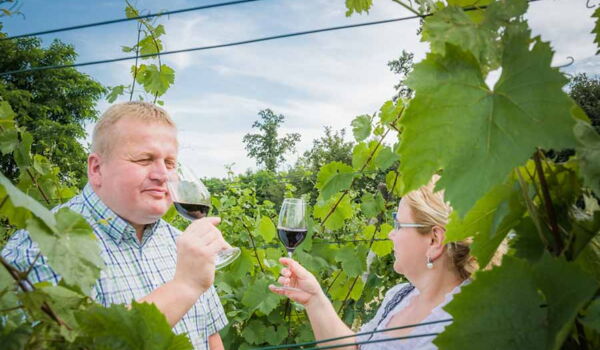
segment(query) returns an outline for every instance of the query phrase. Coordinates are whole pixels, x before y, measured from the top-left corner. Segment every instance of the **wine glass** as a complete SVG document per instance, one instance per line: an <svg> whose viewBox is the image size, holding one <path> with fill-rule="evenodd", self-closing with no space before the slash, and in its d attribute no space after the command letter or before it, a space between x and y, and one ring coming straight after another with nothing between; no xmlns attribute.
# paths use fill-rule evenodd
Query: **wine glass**
<svg viewBox="0 0 600 350"><path fill-rule="evenodd" d="M286 198L283 202L280 210L277 227L279 239L287 249L288 255L291 259L294 250L305 240L307 232L306 207L306 203L303 199L291 198ZM287 286L277 286L277 289L302 292L299 289Z"/></svg>
<svg viewBox="0 0 600 350"><path fill-rule="evenodd" d="M199 178L189 168L178 162L175 173L170 176L167 184L176 209L183 217L189 220L195 220L203 218L207 216L211 208L210 193L206 187ZM239 257L241 251L237 246L219 251L215 259L216 269L220 269L229 264Z"/></svg>
<svg viewBox="0 0 600 350"><path fill-rule="evenodd" d="M289 256L291 259L293 251L305 240L307 232L306 207L306 203L303 199L291 198L286 198L283 202L279 215L278 226L277 226L279 238L286 248Z"/></svg>

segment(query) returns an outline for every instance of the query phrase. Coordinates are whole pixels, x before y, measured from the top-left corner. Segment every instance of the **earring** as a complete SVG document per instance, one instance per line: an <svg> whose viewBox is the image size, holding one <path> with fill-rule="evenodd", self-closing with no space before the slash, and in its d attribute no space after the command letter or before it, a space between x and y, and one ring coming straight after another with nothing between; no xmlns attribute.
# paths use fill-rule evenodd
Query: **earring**
<svg viewBox="0 0 600 350"><path fill-rule="evenodd" d="M433 267L433 262L430 257L427 257L427 262L426 266L428 269L432 269Z"/></svg>

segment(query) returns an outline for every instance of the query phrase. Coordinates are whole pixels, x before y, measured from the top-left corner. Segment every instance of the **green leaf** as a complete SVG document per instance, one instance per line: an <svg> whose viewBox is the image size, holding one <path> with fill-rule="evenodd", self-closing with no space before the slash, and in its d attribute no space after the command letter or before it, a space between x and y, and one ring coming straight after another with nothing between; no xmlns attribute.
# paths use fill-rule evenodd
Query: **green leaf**
<svg viewBox="0 0 600 350"><path fill-rule="evenodd" d="M375 166L382 171L386 170L394 164L399 158L398 154L394 153L391 148L387 146L380 147L380 149L374 161Z"/></svg>
<svg viewBox="0 0 600 350"><path fill-rule="evenodd" d="M138 17L139 15L139 14L138 10L129 4L126 5L125 11L126 17L129 18Z"/></svg>
<svg viewBox="0 0 600 350"><path fill-rule="evenodd" d="M348 17L350 16L355 12L361 14L362 14L362 12L368 13L369 10L372 5L372 0L346 0L346 6L347 10L345 14L347 18Z"/></svg>
<svg viewBox="0 0 600 350"><path fill-rule="evenodd" d="M138 45L140 50L140 55L151 55L160 53L163 49L163 46L161 40L155 39L150 35L148 35L140 41ZM143 59L150 59L156 56L148 56Z"/></svg>
<svg viewBox="0 0 600 350"><path fill-rule="evenodd" d="M592 16L594 18L596 18L595 25L595 26L591 33L595 35L594 42L598 45L599 49L596 53L596 55L600 54L600 8L599 6L594 12Z"/></svg>
<svg viewBox="0 0 600 350"><path fill-rule="evenodd" d="M408 86L416 92L401 122L404 127L400 148L401 160L400 169L406 185L405 191L413 190L428 182L433 174L440 168L444 168L444 173L436 188L446 189L445 196L461 217L486 193L495 185L502 182L513 168L525 162L537 147L548 149L561 149L573 147L575 142L571 131L575 121L570 117L571 101L561 88L567 82L562 74L550 66L552 55L549 45L536 39L530 51L529 31L507 31L504 38L505 44L502 65L502 75L492 91L488 88L481 73L481 68L473 56L448 44L445 56L430 53L425 60L415 66L407 81Z"/></svg>
<svg viewBox="0 0 600 350"><path fill-rule="evenodd" d="M389 255L393 250L393 243L389 239L385 241L375 241L372 246L371 249L377 256L382 257ZM394 228L388 224L382 224L379 229L379 230L376 234L375 238L380 239L387 239L389 232Z"/></svg>
<svg viewBox="0 0 600 350"><path fill-rule="evenodd" d="M353 130L353 134L357 142L361 142L370 136L371 130L371 118L367 115L362 115L355 118L351 123Z"/></svg>
<svg viewBox="0 0 600 350"><path fill-rule="evenodd" d="M118 86L111 87L109 88L109 92L106 97L108 102L112 103L120 96L124 93L125 86L123 85L116 85Z"/></svg>
<svg viewBox="0 0 600 350"><path fill-rule="evenodd" d="M318 172L316 187L320 190L320 196L323 200L327 200L337 193L349 189L355 176L355 174L352 167L340 162L332 162L320 168L319 174Z"/></svg>
<svg viewBox="0 0 600 350"><path fill-rule="evenodd" d="M534 224L530 217L526 217L514 228L516 232L516 236L512 243L512 244L515 249L515 257L525 259L531 262L537 262L542 256L544 252L544 245Z"/></svg>
<svg viewBox="0 0 600 350"><path fill-rule="evenodd" d="M260 220L258 221L257 226L255 232L264 238L265 242L271 242L277 235L277 231L275 226L270 218L266 216L262 216Z"/></svg>
<svg viewBox="0 0 600 350"><path fill-rule="evenodd" d="M62 208L56 214L56 233L51 230L38 219L29 219L27 228L32 238L39 246L41 252L48 260L49 264L63 279L69 285L77 286L87 294L96 282L104 265L100 253L100 248L97 239L87 221L80 215L67 208Z"/></svg>
<svg viewBox="0 0 600 350"><path fill-rule="evenodd" d="M525 212L525 208L519 200L521 195L520 188L511 178L504 183L496 186L476 203L474 207L461 219L456 213L452 213L450 221L446 228L446 241L459 241L474 236L474 240L471 249L472 255L476 257L481 267L486 267L500 244L512 228L517 225Z"/></svg>
<svg viewBox="0 0 600 350"><path fill-rule="evenodd" d="M374 196L370 193L365 193L361 199L361 209L363 213L367 218L371 218L376 216L385 209L385 201L383 197L380 192L376 192L378 193Z"/></svg>
<svg viewBox="0 0 600 350"><path fill-rule="evenodd" d="M335 260L341 263L343 271L350 277L355 277L363 273L366 269L366 260L367 250L365 246L361 244L362 245L354 246L356 245L343 247L336 253Z"/></svg>
<svg viewBox="0 0 600 350"><path fill-rule="evenodd" d="M550 257L549 254L545 254L539 262L534 267L534 276L536 284L545 296L548 307L548 335L547 342L553 350L559 349L570 331L573 321L577 315L578 311L588 302L600 285L591 276L584 272L574 263L569 263L563 260ZM569 285L569 289L564 287Z"/></svg>
<svg viewBox="0 0 600 350"><path fill-rule="evenodd" d="M375 164L373 160L376 159L381 149L379 142L373 140L368 143L364 142L359 143L355 146L353 150L352 161L352 165L355 171L359 171L363 170L370 171L375 171Z"/></svg>
<svg viewBox="0 0 600 350"><path fill-rule="evenodd" d="M13 151L13 156L18 167L22 169L26 167L31 165L31 147L33 143L33 136L29 132L23 131L19 134L21 135L21 141L17 148Z"/></svg>
<svg viewBox="0 0 600 350"><path fill-rule="evenodd" d="M354 300L358 300L362 294L364 287L364 283L360 277L349 277L342 269L342 271L331 287L330 290L330 294L333 300L345 300L347 296Z"/></svg>
<svg viewBox="0 0 600 350"><path fill-rule="evenodd" d="M391 171L386 174L386 187L389 192L396 196L401 196L404 192L404 183L402 177L398 171Z"/></svg>
<svg viewBox="0 0 600 350"><path fill-rule="evenodd" d="M56 220L53 214L39 203L29 196L24 193L13 185L4 175L0 173L0 197L0 203L4 203L0 207L0 215L8 219L10 223L20 228L24 228L28 219L33 216L43 221L45 225L53 229L56 225Z"/></svg>
<svg viewBox="0 0 600 350"><path fill-rule="evenodd" d="M268 287L271 282L265 278L262 277L254 281L252 285L248 286L243 295L242 300L242 304L250 309L250 312L258 311L263 314L266 315L270 314L279 304L282 299L279 295L269 292Z"/></svg>
<svg viewBox="0 0 600 350"><path fill-rule="evenodd" d="M77 319L86 335L91 338L91 347L97 349L158 349L172 350L179 349L194 349L186 334L175 335L165 317L154 304L144 303L138 303L134 301L130 309L124 305L114 304L109 307L93 306L86 310L77 313Z"/></svg>
<svg viewBox="0 0 600 350"><path fill-rule="evenodd" d="M16 327L11 327L11 325L4 322L0 322L0 344L2 344L2 350L22 350L27 349L27 344L33 332L32 326L26 324L22 324Z"/></svg>
<svg viewBox="0 0 600 350"><path fill-rule="evenodd" d="M590 124L582 121L577 121L577 122L573 130L576 137L578 145L576 149L578 156L581 173L584 179L584 183L594 191L596 195L600 195L600 136Z"/></svg>
<svg viewBox="0 0 600 350"><path fill-rule="evenodd" d="M535 285L531 267L524 261L506 255L501 266L488 271L482 271L477 274L477 278L463 288L444 309L452 315L454 320L433 342L440 348L448 350L461 349L516 349L541 350L546 349L546 310L540 306L544 303Z"/></svg>
<svg viewBox="0 0 600 350"><path fill-rule="evenodd" d="M381 106L379 116L382 124L386 125L394 123L399 119L400 115L404 108L404 105L401 99L396 100L398 101L387 101Z"/></svg>
<svg viewBox="0 0 600 350"><path fill-rule="evenodd" d="M472 11L466 12L460 7L465 6L486 6L481 0L474 5L472 0L468 1L453 1L460 6L448 6L438 11L432 16L426 18L423 27L423 40L431 42L431 52L445 55L446 44L453 44L466 52L470 52L482 65L493 69L497 68L501 58L502 47L498 41L498 30L502 25L506 25L511 19L522 15L526 12L528 4L526 0L508 0L492 2L485 11L480 12L480 16L473 16ZM467 5L470 1L472 5Z"/></svg>
<svg viewBox="0 0 600 350"><path fill-rule="evenodd" d="M253 319L246 324L242 333L242 337L250 344L258 345L264 343L264 338L269 331L272 332L275 330L271 327L267 327L263 322ZM270 330L267 328L271 328Z"/></svg>
<svg viewBox="0 0 600 350"><path fill-rule="evenodd" d="M11 107L9 103L5 101L0 101L0 120L6 120L10 121L14 120L15 114Z"/></svg>
<svg viewBox="0 0 600 350"><path fill-rule="evenodd" d="M151 65L140 65L136 80L143 85L145 90L149 93L159 96L163 95L174 82L175 75L174 74L174 70L168 66L164 64L160 68L153 64Z"/></svg>
<svg viewBox="0 0 600 350"><path fill-rule="evenodd" d="M585 315L581 320L584 325L593 329L598 332L600 332L600 299L595 299L588 307L586 310Z"/></svg>
<svg viewBox="0 0 600 350"><path fill-rule="evenodd" d="M329 214L331 210L341 197L341 194L338 194L326 201L318 201L314 207L313 214L315 218L323 220L328 219L325 222L325 228L332 230L336 230L342 227L344 223L344 221L352 217L354 211L352 207L350 197L347 195L343 197L333 212Z"/></svg>

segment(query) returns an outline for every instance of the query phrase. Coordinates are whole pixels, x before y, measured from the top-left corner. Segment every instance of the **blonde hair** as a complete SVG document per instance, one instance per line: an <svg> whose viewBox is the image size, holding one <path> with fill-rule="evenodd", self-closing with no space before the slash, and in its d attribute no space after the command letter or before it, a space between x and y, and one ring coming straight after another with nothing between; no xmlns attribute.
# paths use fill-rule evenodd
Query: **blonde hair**
<svg viewBox="0 0 600 350"><path fill-rule="evenodd" d="M441 176L435 175L427 185L426 185L403 196L407 201L416 222L428 226L416 229L419 233L426 234L430 232L433 226L437 226L445 228L452 212L452 207L444 199L444 191L442 190L435 192L435 185ZM457 271L461 279L467 279L480 267L476 258L470 255L470 247L472 239L469 238L461 241L447 243L445 251L449 259ZM499 247L487 268L500 264L502 256L507 252L507 244L506 239Z"/></svg>
<svg viewBox="0 0 600 350"><path fill-rule="evenodd" d="M159 123L176 128L176 125L168 113L163 109L151 103L140 101L132 101L114 104L104 112L95 126L92 137L91 152L103 155L108 155L115 143L112 137L114 125L120 120L124 118L131 118L152 123Z"/></svg>

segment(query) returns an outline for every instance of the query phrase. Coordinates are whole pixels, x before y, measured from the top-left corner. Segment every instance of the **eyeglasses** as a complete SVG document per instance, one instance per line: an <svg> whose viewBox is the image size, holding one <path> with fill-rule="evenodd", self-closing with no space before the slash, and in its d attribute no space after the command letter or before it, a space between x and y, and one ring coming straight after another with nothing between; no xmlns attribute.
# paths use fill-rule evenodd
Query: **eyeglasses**
<svg viewBox="0 0 600 350"><path fill-rule="evenodd" d="M394 230L399 230L403 228L417 228L428 227L432 225L428 225L416 223L402 223L397 220L397 214L395 211L392 215L393 220L394 224Z"/></svg>

